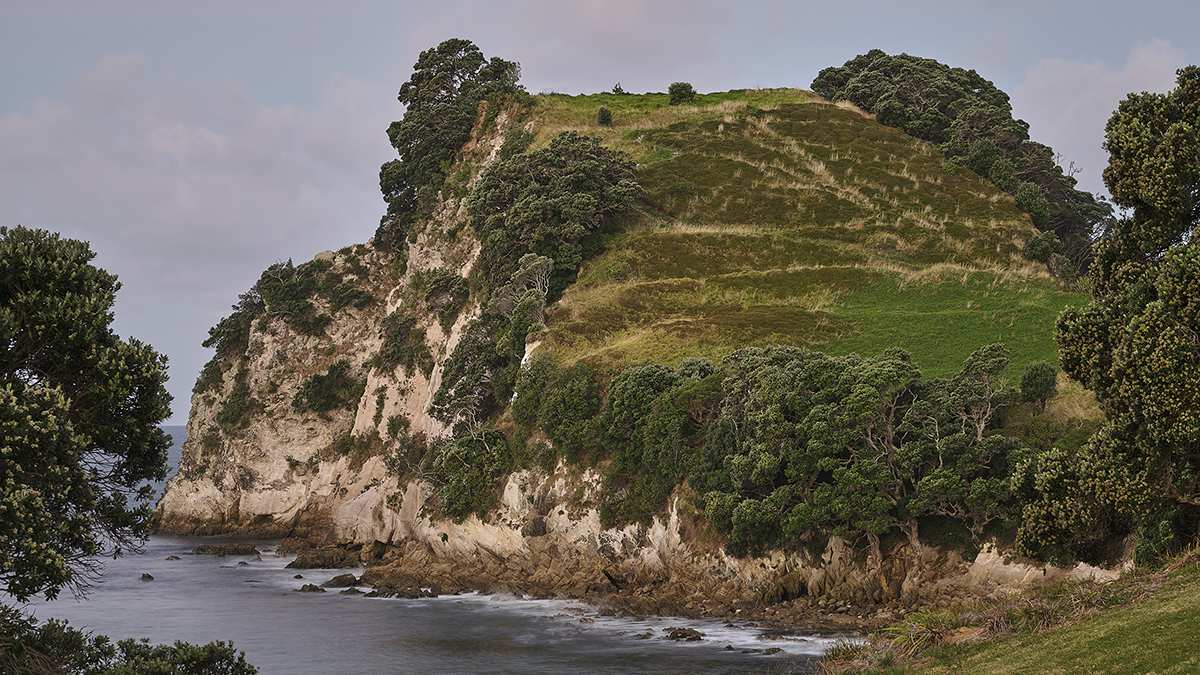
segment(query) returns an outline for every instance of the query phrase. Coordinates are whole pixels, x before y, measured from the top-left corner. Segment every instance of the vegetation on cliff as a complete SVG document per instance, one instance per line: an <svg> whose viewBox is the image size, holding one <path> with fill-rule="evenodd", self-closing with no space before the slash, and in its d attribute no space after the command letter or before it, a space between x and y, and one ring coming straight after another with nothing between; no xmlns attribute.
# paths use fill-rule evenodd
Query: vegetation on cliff
<svg viewBox="0 0 1200 675"><path fill-rule="evenodd" d="M849 100L874 115L882 123L935 144L948 160L947 170L954 173L960 164L1014 197L1017 205L1029 215L1037 228L1055 233L1064 246L1064 254L1053 261L1060 274L1073 278L1087 272L1094 238L1111 222L1113 209L1087 192L1077 190L1073 165L1064 173L1052 148L1029 139L1027 122L1013 118L1008 96L979 74L906 54L892 56L876 49L848 61L842 66L823 69L812 84L812 90L831 101Z"/></svg>

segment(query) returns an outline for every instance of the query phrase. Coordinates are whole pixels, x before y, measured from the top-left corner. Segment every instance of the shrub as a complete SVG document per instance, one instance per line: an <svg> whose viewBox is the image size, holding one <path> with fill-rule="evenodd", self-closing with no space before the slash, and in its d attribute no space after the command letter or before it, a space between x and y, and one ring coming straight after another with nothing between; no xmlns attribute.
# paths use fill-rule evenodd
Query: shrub
<svg viewBox="0 0 1200 675"><path fill-rule="evenodd" d="M384 341L379 351L368 362L370 367L383 371L388 371L402 365L409 376L419 371L429 378L434 365L433 357L425 341L425 333L417 327L417 322L414 317L406 316L399 310L385 317L380 324L380 334Z"/></svg>
<svg viewBox="0 0 1200 675"><path fill-rule="evenodd" d="M262 410L262 405L258 400L251 396L246 372L243 368L236 376L234 387L217 416L217 420L227 434L245 426L255 414Z"/></svg>
<svg viewBox="0 0 1200 675"><path fill-rule="evenodd" d="M1038 404L1040 408L1044 413L1047 402L1057 394L1057 367L1045 361L1033 361L1026 365L1020 384L1022 402L1033 402Z"/></svg>
<svg viewBox="0 0 1200 675"><path fill-rule="evenodd" d="M966 160L966 165L979 176L984 177L988 176L991 168L999 159L1000 155L999 149L991 139L979 139L970 144Z"/></svg>
<svg viewBox="0 0 1200 675"><path fill-rule="evenodd" d="M1057 235L1051 231L1047 231L1032 237L1026 244L1022 252L1023 256L1030 260L1038 262L1048 262L1054 255L1063 253L1063 246Z"/></svg>
<svg viewBox="0 0 1200 675"><path fill-rule="evenodd" d="M612 114L611 110L604 106L602 106L598 109L597 116L597 123L602 126L612 126Z"/></svg>
<svg viewBox="0 0 1200 675"><path fill-rule="evenodd" d="M1029 182L1021 182L1017 188L1015 195L1016 205L1023 211L1029 213L1034 225L1040 229L1044 228L1049 224L1050 210L1049 203L1042 191L1037 185Z"/></svg>
<svg viewBox="0 0 1200 675"><path fill-rule="evenodd" d="M942 169L943 173L947 175L953 176L957 175L959 169L958 164L953 161L948 161L942 164Z"/></svg>
<svg viewBox="0 0 1200 675"><path fill-rule="evenodd" d="M434 448L424 476L433 486L439 499L438 510L460 523L473 513L483 515L498 502L496 483L512 469L506 436L496 429L483 429L474 434L440 442Z"/></svg>
<svg viewBox="0 0 1200 675"><path fill-rule="evenodd" d="M326 374L315 374L306 379L293 398L292 405L295 410L308 410L322 414L334 409L347 407L358 402L364 392L366 384L366 378L356 378L351 375L349 361L340 360L331 366Z"/></svg>
<svg viewBox="0 0 1200 675"><path fill-rule="evenodd" d="M693 102L696 97L696 92L690 83L682 82L675 82L670 85L668 90L669 98L669 104L673 106Z"/></svg>
<svg viewBox="0 0 1200 675"><path fill-rule="evenodd" d="M1014 193L1019 183L1013 163L1006 159L1000 159L992 164L986 175L990 181L999 189L1011 194Z"/></svg>

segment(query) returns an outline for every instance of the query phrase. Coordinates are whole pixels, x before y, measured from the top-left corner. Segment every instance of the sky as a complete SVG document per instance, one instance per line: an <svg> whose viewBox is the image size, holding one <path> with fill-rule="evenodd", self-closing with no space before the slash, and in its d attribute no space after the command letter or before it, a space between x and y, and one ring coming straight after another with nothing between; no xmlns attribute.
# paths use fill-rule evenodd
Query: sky
<svg viewBox="0 0 1200 675"><path fill-rule="evenodd" d="M120 277L113 330L150 344L169 358L174 425L186 423L192 385L211 352L200 344L266 267L280 260L308 261L319 252L368 241L385 209L378 187L378 166L396 157L385 136L389 123L404 116L396 95L420 53L451 37L472 40L485 54L519 62L527 91L575 94L609 91L619 82L626 92L665 91L671 82L688 81L700 92L762 87L808 87L819 71L876 48L891 54L905 53L976 71L1010 95L1015 116L1030 123L1031 138L1055 148L1065 169L1073 162L1081 188L1103 194L1103 124L1128 93L1173 89L1176 69L1200 62L1200 4L1192 0L905 0L739 0L651 0L229 1L3 0L0 4L0 225L45 229L92 243L96 265Z"/></svg>

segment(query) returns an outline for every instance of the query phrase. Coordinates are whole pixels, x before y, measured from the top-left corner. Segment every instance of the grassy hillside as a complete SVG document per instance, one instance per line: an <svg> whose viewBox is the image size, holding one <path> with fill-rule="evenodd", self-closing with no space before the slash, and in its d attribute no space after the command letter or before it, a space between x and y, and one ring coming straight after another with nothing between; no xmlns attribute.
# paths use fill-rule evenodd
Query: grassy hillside
<svg viewBox="0 0 1200 675"><path fill-rule="evenodd" d="M962 612L917 615L864 645L843 645L835 650L821 671L829 673L874 673L898 675L906 673L980 675L1006 674L1051 675L1074 673L1193 673L1200 669L1200 656L1193 647L1200 636L1200 572L1195 551L1181 556L1158 571L1139 570L1108 584L1063 582L1030 594Z"/></svg>
<svg viewBox="0 0 1200 675"><path fill-rule="evenodd" d="M566 129L582 130L637 158L646 198L639 218L610 239L605 251L586 265L548 322L546 336L563 362L583 361L603 372L646 361L672 364L687 356L720 357L740 347L776 343L804 346L836 354L874 354L894 345L909 349L928 377L950 375L976 347L999 340L1011 348L1015 373L1030 360L1056 360L1052 324L1065 304L1085 304L1087 296L1064 293L1040 265L1024 260L1018 252L1035 229L1008 196L963 168L956 176L942 172L943 157L928 144L881 125L851 106L832 105L800 90L743 90L698 97L694 105L670 107L666 95L545 95L536 99L537 146ZM602 105L613 111L613 126L597 125L596 112Z"/></svg>

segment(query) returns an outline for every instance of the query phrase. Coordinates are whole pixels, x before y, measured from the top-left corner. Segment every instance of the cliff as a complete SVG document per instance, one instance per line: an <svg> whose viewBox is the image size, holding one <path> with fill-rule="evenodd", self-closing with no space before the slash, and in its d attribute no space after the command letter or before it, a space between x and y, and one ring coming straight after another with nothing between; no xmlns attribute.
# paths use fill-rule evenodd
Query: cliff
<svg viewBox="0 0 1200 675"><path fill-rule="evenodd" d="M429 445L455 434L454 419L430 413L457 347L489 307L478 277L483 245L468 213L468 200L514 125L528 132L537 148L562 127L558 97L541 99L536 116L518 121L516 108L480 118L439 197L395 253L360 244L266 271L238 323L196 385L181 465L157 507L159 532L301 537L300 548L338 545L337 553L301 553L314 564L365 564L376 587L502 588L519 593L583 597L643 612L734 614L743 611L785 620L818 615L836 625L894 616L903 606L941 602L950 589L983 595L1067 572L1041 566L1009 567L989 548L970 561L931 545L917 554L902 537L884 537L881 564L837 537L826 536L761 557L733 557L722 549L723 537L696 507L696 495L680 484L655 516L606 527L600 515L608 493L604 468L557 454L539 468L519 461L494 484L495 506L460 519L449 517L425 464ZM893 304L917 287L926 298L955 289L943 316L1026 341L1025 361L1053 349L1048 327L1063 299L1045 272L1017 255L1033 229L1003 196L978 181L944 175L936 151L900 137L857 112L789 91L760 93L775 106L766 112L743 101L682 109L672 119L635 122L621 132L585 127L636 154L646 196L635 215L608 232L600 254L588 260L525 346L525 356L550 352L560 364L585 363L604 379L632 364L718 356L736 347L778 343L851 349L899 338L948 362L962 363L964 348L926 345L903 320L883 321L876 303ZM517 454L550 438L517 430L509 412L492 414ZM745 138L757 156L729 144ZM1024 308L1001 316L1020 297Z"/></svg>

